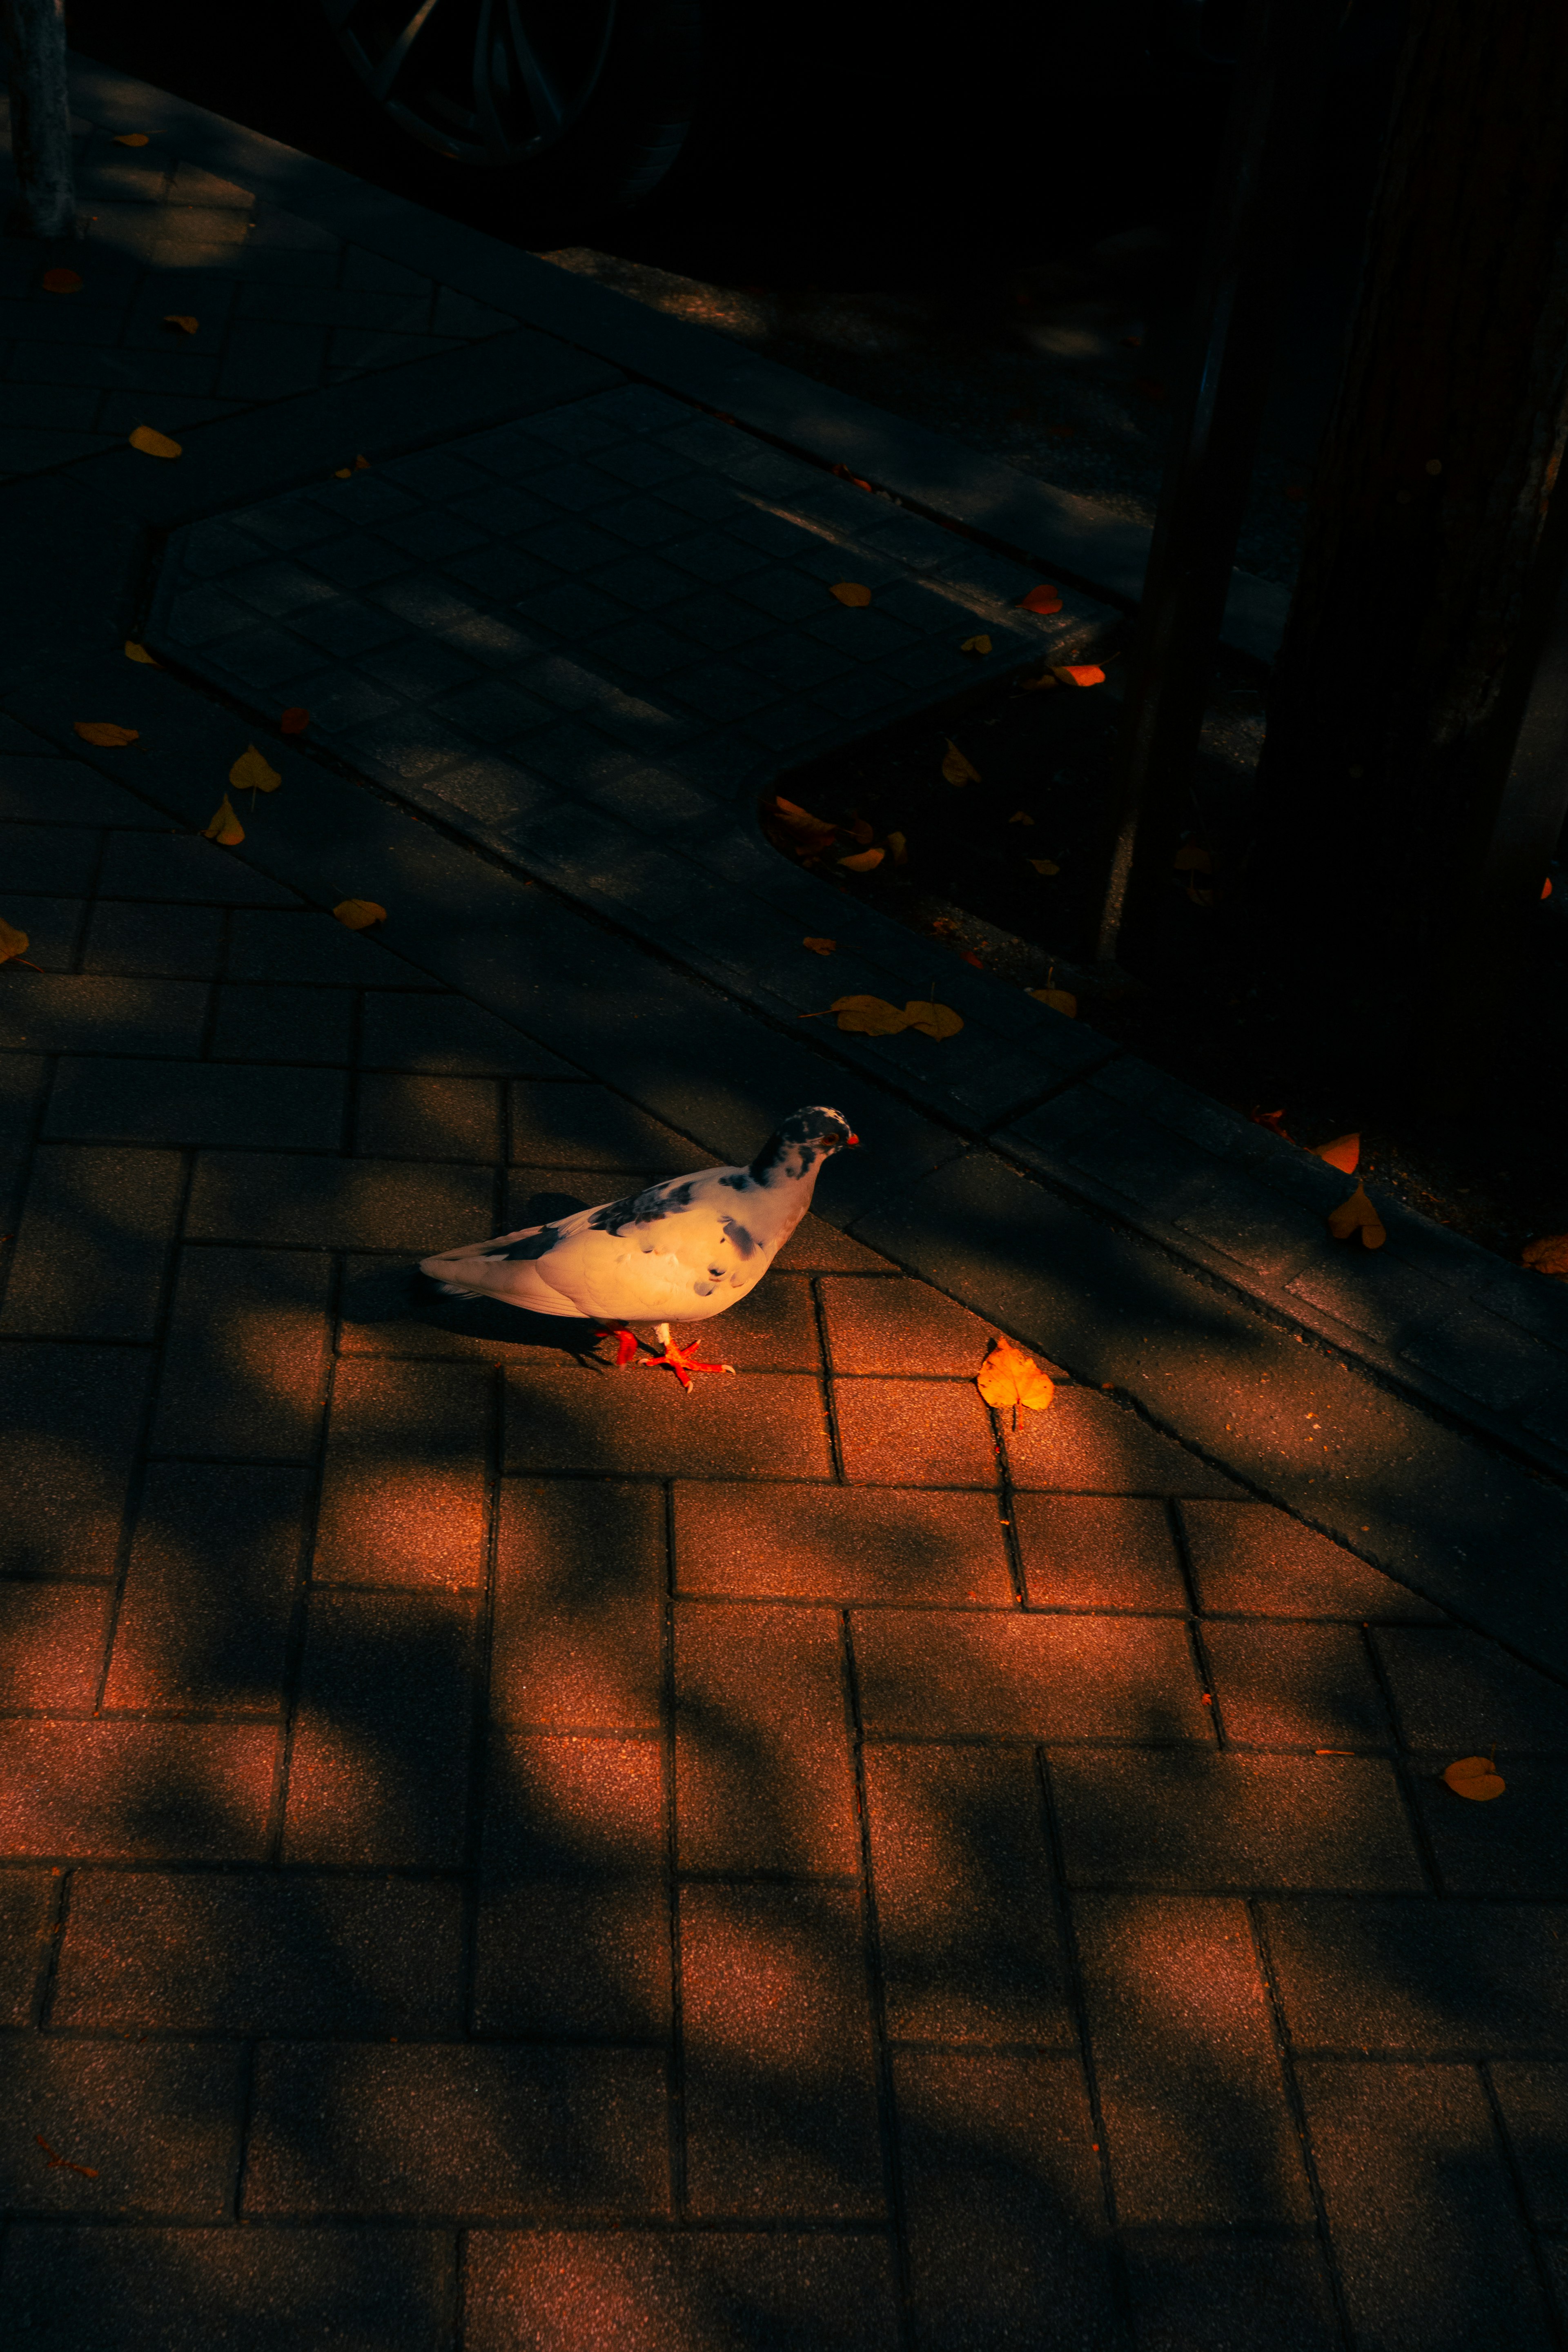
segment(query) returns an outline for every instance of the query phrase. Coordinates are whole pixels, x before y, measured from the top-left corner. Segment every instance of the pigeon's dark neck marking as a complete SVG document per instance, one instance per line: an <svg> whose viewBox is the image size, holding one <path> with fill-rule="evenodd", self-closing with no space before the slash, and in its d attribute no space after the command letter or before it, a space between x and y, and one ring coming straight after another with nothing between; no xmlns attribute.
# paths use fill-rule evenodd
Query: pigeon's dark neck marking
<svg viewBox="0 0 1568 2352"><path fill-rule="evenodd" d="M798 1113L784 1121L780 1129L771 1136L746 1171L721 1180L743 1192L750 1183L768 1190L784 1182L801 1182L848 1135L846 1128L838 1138L824 1133L821 1113L809 1118Z"/></svg>

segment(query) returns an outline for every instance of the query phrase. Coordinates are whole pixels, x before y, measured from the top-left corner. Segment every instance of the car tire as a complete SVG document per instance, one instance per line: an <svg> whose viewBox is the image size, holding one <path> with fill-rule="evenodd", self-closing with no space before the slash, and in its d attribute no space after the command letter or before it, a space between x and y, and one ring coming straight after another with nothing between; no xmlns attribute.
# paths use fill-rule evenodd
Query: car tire
<svg viewBox="0 0 1568 2352"><path fill-rule="evenodd" d="M363 93L384 122L467 175L502 176L523 194L587 216L634 206L658 187L685 146L703 86L704 0L320 0L329 27Z"/></svg>

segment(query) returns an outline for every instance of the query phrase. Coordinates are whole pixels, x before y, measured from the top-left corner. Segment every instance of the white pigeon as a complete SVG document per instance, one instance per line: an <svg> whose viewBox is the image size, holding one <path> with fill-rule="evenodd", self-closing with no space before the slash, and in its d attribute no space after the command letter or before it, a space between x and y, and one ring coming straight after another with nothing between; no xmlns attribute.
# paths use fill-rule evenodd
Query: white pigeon
<svg viewBox="0 0 1568 2352"><path fill-rule="evenodd" d="M479 1244L461 1245L422 1260L421 1270L450 1296L500 1300L548 1317L585 1319L618 1340L617 1365L626 1365L640 1344L627 1327L633 1320L654 1323L663 1353L645 1362L674 1370L688 1391L693 1370L733 1371L730 1365L701 1363L670 1339L669 1322L710 1319L754 1289L810 1206L817 1172L828 1155L859 1142L838 1110L814 1105L791 1113L749 1166L716 1168L656 1184L638 1194Z"/></svg>

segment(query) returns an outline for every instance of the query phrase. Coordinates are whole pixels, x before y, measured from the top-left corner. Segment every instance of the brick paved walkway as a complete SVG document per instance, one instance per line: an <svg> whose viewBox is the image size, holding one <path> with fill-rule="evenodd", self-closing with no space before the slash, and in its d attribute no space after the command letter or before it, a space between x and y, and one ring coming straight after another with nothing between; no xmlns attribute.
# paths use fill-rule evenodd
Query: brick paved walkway
<svg viewBox="0 0 1568 2352"><path fill-rule="evenodd" d="M991 1327L815 1217L721 1332L739 1377L696 1389L584 1363L560 1333L515 1342L416 1311L410 1258L571 1197L593 1202L710 1157L603 1085L82 766L5 758L5 907L45 970L0 971L8 1134L20 1207L0 1313L5 1714L1 1720L3 2298L31 2343L404 2347L1546 2347L1548 2274L1563 2270L1564 1842L1542 1789L1568 1741L1560 1690L1082 1385L1013 1433L972 1384ZM1466 1808L1434 1776L1495 1738L1509 1796Z"/></svg>

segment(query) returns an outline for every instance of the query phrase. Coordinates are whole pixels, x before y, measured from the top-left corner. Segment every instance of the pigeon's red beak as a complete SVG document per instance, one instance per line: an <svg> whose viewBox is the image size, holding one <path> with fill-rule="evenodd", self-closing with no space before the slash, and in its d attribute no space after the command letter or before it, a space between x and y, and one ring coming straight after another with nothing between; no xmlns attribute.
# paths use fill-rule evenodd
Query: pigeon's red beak
<svg viewBox="0 0 1568 2352"><path fill-rule="evenodd" d="M852 1133L847 1139L847 1148L859 1148L859 1139L858 1136Z"/></svg>

